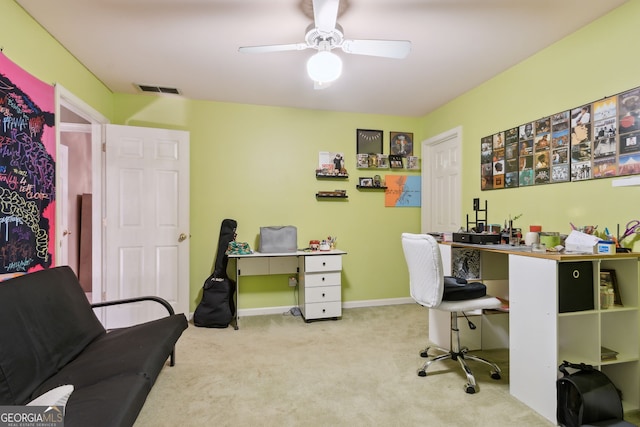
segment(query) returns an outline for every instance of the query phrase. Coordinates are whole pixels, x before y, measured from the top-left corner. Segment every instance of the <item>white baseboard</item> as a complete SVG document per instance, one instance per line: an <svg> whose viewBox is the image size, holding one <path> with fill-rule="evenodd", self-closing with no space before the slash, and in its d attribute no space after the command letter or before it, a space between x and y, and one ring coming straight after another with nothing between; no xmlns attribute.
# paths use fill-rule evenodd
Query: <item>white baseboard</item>
<svg viewBox="0 0 640 427"><path fill-rule="evenodd" d="M409 297L405 298L398 298L384 299L368 300L345 302L342 304L343 309L358 308L365 307L378 306L395 305L412 303L416 302L412 298ZM240 317L273 314L281 314L289 312L292 306L282 306L278 307L266 307L262 308L240 309L238 313Z"/></svg>
<svg viewBox="0 0 640 427"><path fill-rule="evenodd" d="M346 302L342 304L343 309L357 308L379 306L395 305L415 303L413 299L409 297L404 297L402 298L376 299L372 300L366 300ZM243 309L238 310L238 315L242 317L288 313L292 306L280 306L276 307L267 307ZM193 320L193 312L191 312L188 319Z"/></svg>

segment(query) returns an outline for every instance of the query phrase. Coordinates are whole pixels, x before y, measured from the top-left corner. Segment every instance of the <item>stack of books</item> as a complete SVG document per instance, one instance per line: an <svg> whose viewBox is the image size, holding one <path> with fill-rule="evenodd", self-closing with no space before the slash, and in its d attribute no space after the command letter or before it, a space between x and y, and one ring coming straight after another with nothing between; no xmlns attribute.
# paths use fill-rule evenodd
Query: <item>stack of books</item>
<svg viewBox="0 0 640 427"><path fill-rule="evenodd" d="M609 360L613 360L617 359L618 352L615 351L606 347L602 346L601 349L601 360L604 361Z"/></svg>

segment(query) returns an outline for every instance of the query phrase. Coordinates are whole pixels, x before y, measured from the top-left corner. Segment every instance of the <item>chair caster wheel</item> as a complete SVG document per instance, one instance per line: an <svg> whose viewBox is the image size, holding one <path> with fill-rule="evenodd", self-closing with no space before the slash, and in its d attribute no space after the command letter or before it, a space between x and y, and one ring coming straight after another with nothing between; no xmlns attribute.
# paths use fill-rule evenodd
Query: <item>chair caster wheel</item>
<svg viewBox="0 0 640 427"><path fill-rule="evenodd" d="M428 353L429 352L425 350L426 351L422 351L420 354L421 357L424 358L425 358L429 357Z"/></svg>
<svg viewBox="0 0 640 427"><path fill-rule="evenodd" d="M476 391L475 387L469 384L468 383L465 387L465 392L469 394L475 394L476 392Z"/></svg>
<svg viewBox="0 0 640 427"><path fill-rule="evenodd" d="M426 377L426 371L424 370L418 370L418 376L422 377Z"/></svg>
<svg viewBox="0 0 640 427"><path fill-rule="evenodd" d="M500 373L496 372L492 372L491 374L491 378L497 380L501 379L501 377Z"/></svg>

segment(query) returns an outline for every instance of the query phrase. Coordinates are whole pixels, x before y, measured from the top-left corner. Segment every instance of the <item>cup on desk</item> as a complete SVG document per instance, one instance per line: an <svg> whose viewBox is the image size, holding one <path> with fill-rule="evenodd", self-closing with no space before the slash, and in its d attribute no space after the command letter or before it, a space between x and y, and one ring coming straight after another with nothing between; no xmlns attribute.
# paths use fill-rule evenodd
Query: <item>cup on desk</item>
<svg viewBox="0 0 640 427"><path fill-rule="evenodd" d="M527 246L531 246L536 243L539 243L539 233L530 231L525 234L525 245Z"/></svg>

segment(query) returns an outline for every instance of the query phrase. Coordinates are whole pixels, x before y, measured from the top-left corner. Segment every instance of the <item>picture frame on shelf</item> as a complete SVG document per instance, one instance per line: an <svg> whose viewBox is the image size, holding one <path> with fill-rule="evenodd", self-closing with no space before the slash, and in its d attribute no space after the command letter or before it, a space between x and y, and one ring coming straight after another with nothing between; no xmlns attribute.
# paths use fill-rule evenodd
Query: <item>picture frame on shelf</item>
<svg viewBox="0 0 640 427"><path fill-rule="evenodd" d="M389 153L392 155L399 155L403 157L413 156L413 133L405 132L390 132L390 149Z"/></svg>
<svg viewBox="0 0 640 427"><path fill-rule="evenodd" d="M623 306L621 299L620 293L615 270L611 269L600 269L600 286L605 286L608 288L612 288L614 293L614 305Z"/></svg>
<svg viewBox="0 0 640 427"><path fill-rule="evenodd" d="M318 166L316 169L316 176L348 177L348 173L345 167L344 154L343 152L339 152L319 151Z"/></svg>
<svg viewBox="0 0 640 427"><path fill-rule="evenodd" d="M368 168L369 166L369 162L368 160L369 154L364 153L361 153L357 154L357 167L360 168Z"/></svg>
<svg viewBox="0 0 640 427"><path fill-rule="evenodd" d="M371 177L360 177L359 180L359 186L362 187L373 187L373 178Z"/></svg>
<svg viewBox="0 0 640 427"><path fill-rule="evenodd" d="M400 169L404 167L403 158L401 155L389 155L389 160L390 168L395 169Z"/></svg>
<svg viewBox="0 0 640 427"><path fill-rule="evenodd" d="M382 168L385 169L389 168L389 160L388 155L384 154L379 154L377 155L378 159L378 168Z"/></svg>
<svg viewBox="0 0 640 427"><path fill-rule="evenodd" d="M357 150L357 154L370 154L383 153L383 130L361 129L356 129Z"/></svg>
<svg viewBox="0 0 640 427"><path fill-rule="evenodd" d="M419 158L416 156L407 156L407 169L411 170L415 170L420 169L419 162Z"/></svg>
<svg viewBox="0 0 640 427"><path fill-rule="evenodd" d="M370 154L368 157L368 167L371 168L377 168L378 166L378 158L377 154Z"/></svg>

